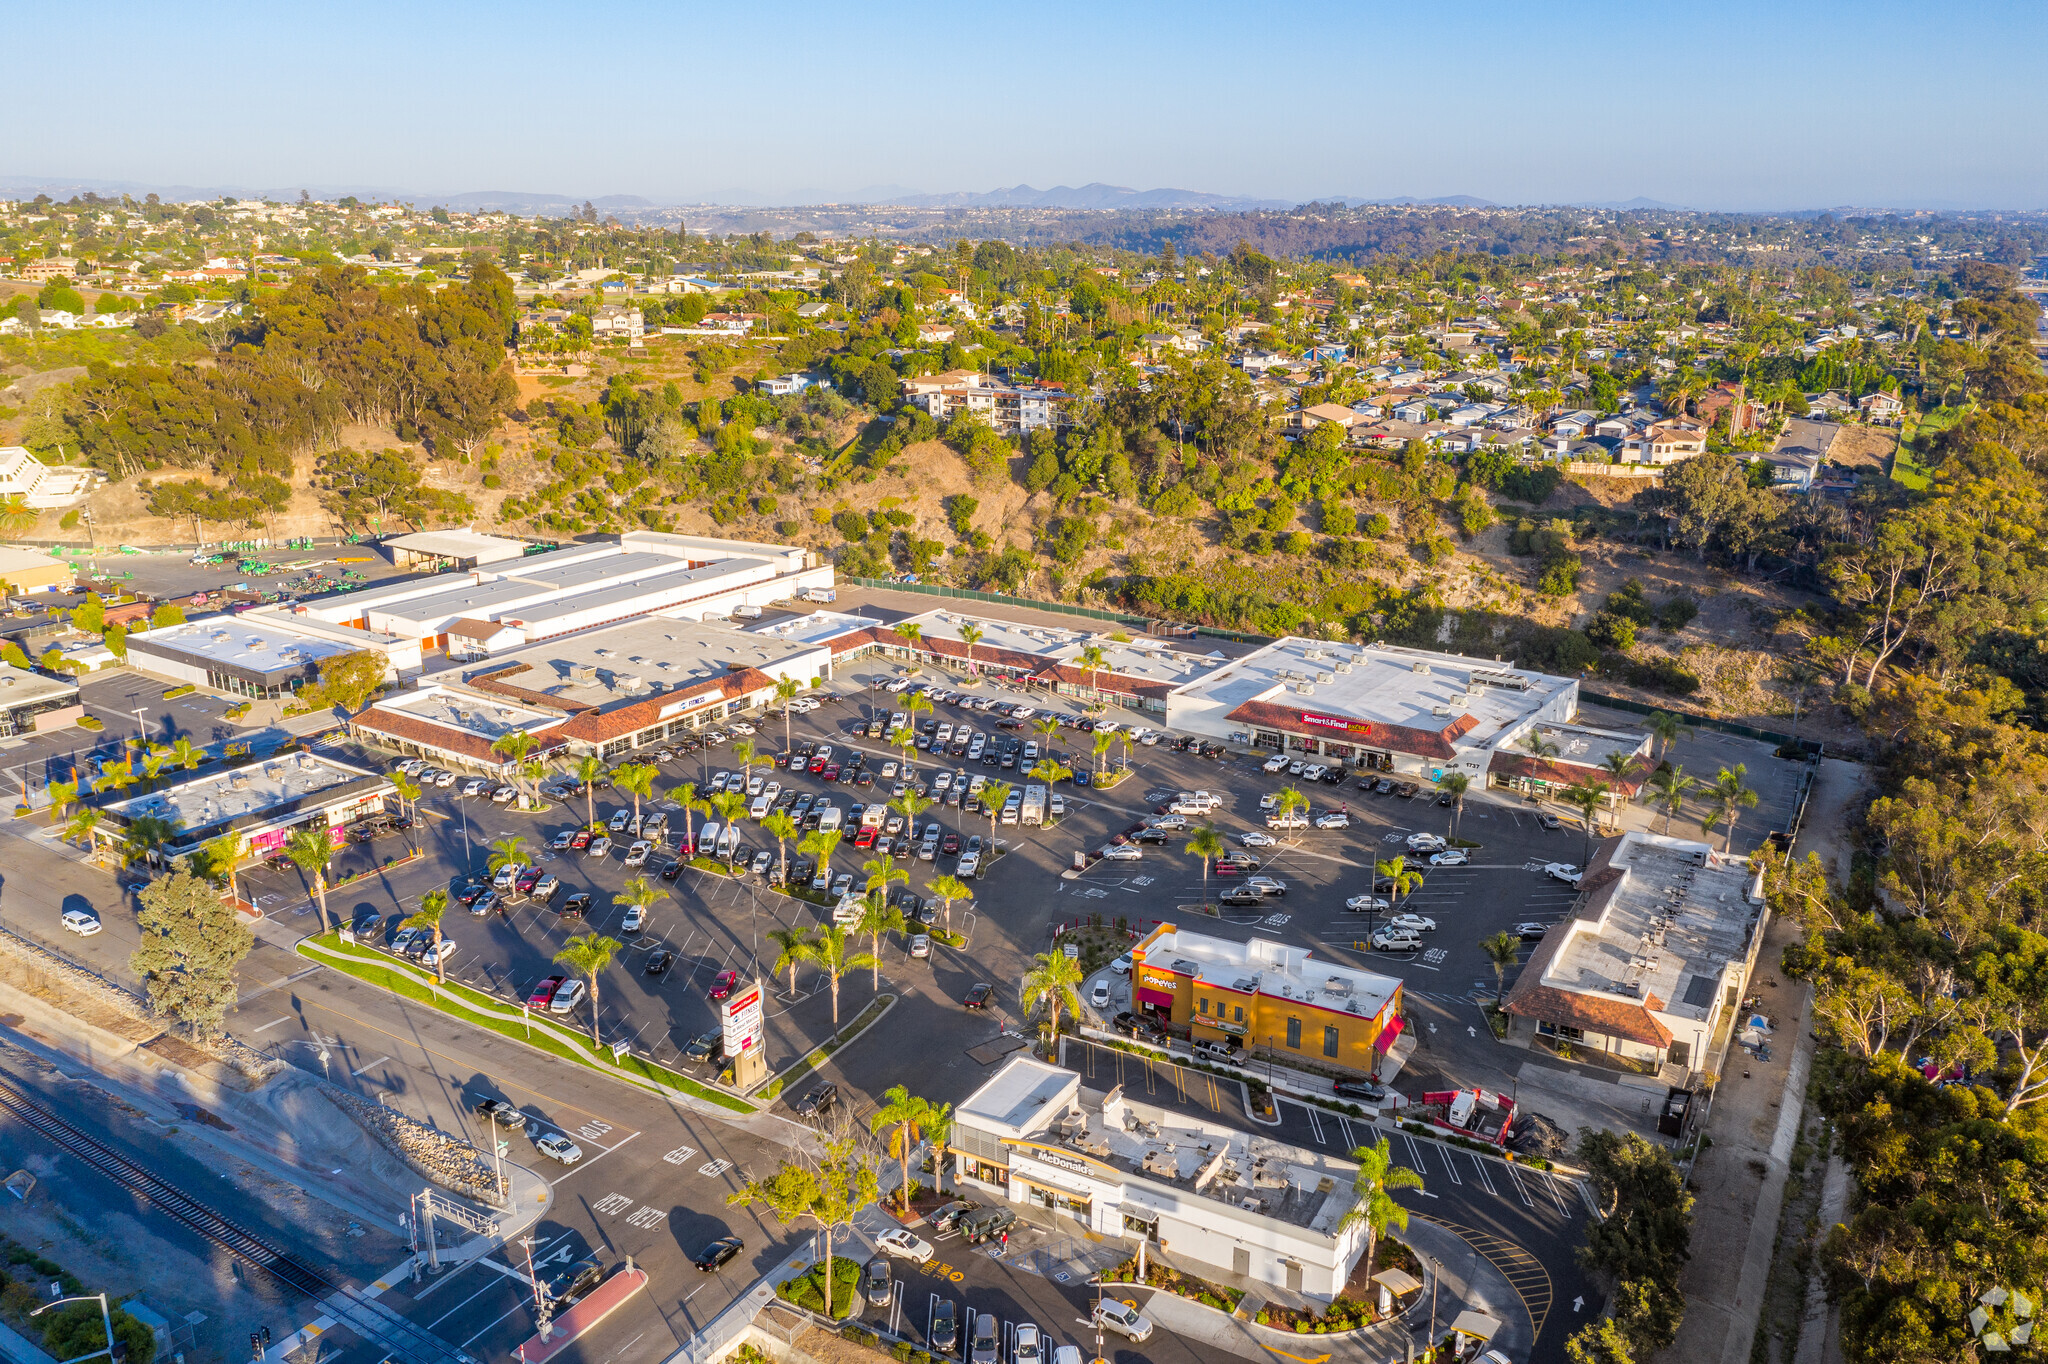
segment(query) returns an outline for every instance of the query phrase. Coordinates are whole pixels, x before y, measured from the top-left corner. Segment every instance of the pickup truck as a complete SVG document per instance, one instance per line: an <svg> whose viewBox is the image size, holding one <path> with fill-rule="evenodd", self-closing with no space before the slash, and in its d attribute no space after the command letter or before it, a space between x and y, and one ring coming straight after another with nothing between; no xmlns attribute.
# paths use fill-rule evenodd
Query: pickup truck
<svg viewBox="0 0 2048 1364"><path fill-rule="evenodd" d="M1206 815L1221 809L1222 801L1220 797L1206 791L1183 791L1178 793L1168 805L1168 813L1188 815Z"/></svg>

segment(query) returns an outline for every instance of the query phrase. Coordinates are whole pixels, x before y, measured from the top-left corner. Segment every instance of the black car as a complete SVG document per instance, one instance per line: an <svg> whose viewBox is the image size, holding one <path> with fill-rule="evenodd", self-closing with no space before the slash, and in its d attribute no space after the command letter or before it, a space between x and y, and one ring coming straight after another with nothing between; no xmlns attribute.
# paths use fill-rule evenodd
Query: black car
<svg viewBox="0 0 2048 1364"><path fill-rule="evenodd" d="M1444 791L1439 794L1435 802L1440 807L1452 807L1455 803L1455 796L1449 791Z"/></svg>
<svg viewBox="0 0 2048 1364"><path fill-rule="evenodd" d="M464 885L457 893L458 900L465 907L472 907L478 899L490 891L490 887L484 883L472 881Z"/></svg>
<svg viewBox="0 0 2048 1364"><path fill-rule="evenodd" d="M1113 1027L1116 1032L1134 1039L1162 1043L1166 1040L1164 1030L1151 1018L1124 1011L1116 1014L1113 1020Z"/></svg>
<svg viewBox="0 0 2048 1364"><path fill-rule="evenodd" d="M723 1030L712 1030L701 1035L691 1041L683 1053L686 1060L692 1062L707 1062L715 1064L722 1059Z"/></svg>
<svg viewBox="0 0 2048 1364"><path fill-rule="evenodd" d="M993 985L986 983L977 983L971 987L963 999L963 1006L972 1009L984 1009L994 991Z"/></svg>
<svg viewBox="0 0 2048 1364"><path fill-rule="evenodd" d="M890 1266L885 1258L877 1257L867 1262L863 1270L862 1283L863 1292L871 1306L885 1307L890 1304L892 1293Z"/></svg>
<svg viewBox="0 0 2048 1364"><path fill-rule="evenodd" d="M565 1307L579 1300L595 1288L604 1278L604 1268L596 1259L583 1259L566 1266L548 1277L542 1285L552 1304L557 1307Z"/></svg>
<svg viewBox="0 0 2048 1364"><path fill-rule="evenodd" d="M1163 828L1141 827L1130 832L1128 836L1130 842L1160 845L1164 845L1170 842L1171 832Z"/></svg>
<svg viewBox="0 0 2048 1364"><path fill-rule="evenodd" d="M744 1240L735 1236L721 1238L710 1243L693 1258L695 1265L700 1271L709 1272L715 1271L731 1261L744 1249Z"/></svg>
<svg viewBox="0 0 2048 1364"><path fill-rule="evenodd" d="M500 1127L516 1130L522 1128L527 1120L526 1114L502 1099L488 1098L477 1104L474 1110L476 1116Z"/></svg>
<svg viewBox="0 0 2048 1364"><path fill-rule="evenodd" d="M568 897L563 903L559 912L564 918L581 918L586 914L592 903L592 895L588 892L578 892Z"/></svg>
<svg viewBox="0 0 2048 1364"><path fill-rule="evenodd" d="M968 1244L978 1244L995 1238L1017 1222L1019 1216L1006 1205L976 1210L961 1220L960 1227Z"/></svg>
<svg viewBox="0 0 2048 1364"><path fill-rule="evenodd" d="M659 976L665 974L674 961L674 953L668 949L660 949L651 954L644 969L644 973L649 976Z"/></svg>
<svg viewBox="0 0 2048 1364"><path fill-rule="evenodd" d="M795 1115L802 1118L823 1117L837 1104L837 1084L827 1083L811 1091L793 1103L792 1110Z"/></svg>
<svg viewBox="0 0 2048 1364"><path fill-rule="evenodd" d="M931 1314L927 1345L932 1351L951 1352L958 1344L958 1326L956 1305L950 1300L942 1300L936 1305Z"/></svg>
<svg viewBox="0 0 2048 1364"><path fill-rule="evenodd" d="M1387 1087L1371 1080L1360 1080L1338 1079L1333 1084L1334 1093L1340 1097L1361 1099L1371 1103L1381 1103L1389 1097L1390 1093Z"/></svg>
<svg viewBox="0 0 2048 1364"><path fill-rule="evenodd" d="M676 880L686 864L681 858L669 862L665 865L659 874L662 880L672 882Z"/></svg>

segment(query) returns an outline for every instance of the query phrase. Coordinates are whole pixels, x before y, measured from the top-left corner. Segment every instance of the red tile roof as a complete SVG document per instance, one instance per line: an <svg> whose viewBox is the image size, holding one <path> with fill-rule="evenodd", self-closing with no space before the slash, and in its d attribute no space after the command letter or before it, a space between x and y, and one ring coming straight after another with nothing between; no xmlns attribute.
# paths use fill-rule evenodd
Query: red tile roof
<svg viewBox="0 0 2048 1364"><path fill-rule="evenodd" d="M1239 705L1224 717L1230 720L1294 733L1355 742L1390 751L1425 757L1450 758L1455 756L1454 740L1477 727L1478 721L1470 715L1461 715L1439 731L1355 720L1342 729L1302 721L1303 708L1250 700Z"/></svg>
<svg viewBox="0 0 2048 1364"><path fill-rule="evenodd" d="M1646 756L1638 756L1622 777L1617 778L1604 767L1563 763L1511 751L1504 750L1494 753L1489 770L1494 775L1543 781L1558 785L1589 784L1610 788L1632 798L1639 794L1645 781L1656 769L1656 763Z"/></svg>
<svg viewBox="0 0 2048 1364"><path fill-rule="evenodd" d="M777 680L758 669L744 668L687 688L680 687L608 711L586 710L564 723L558 732L565 738L592 744L602 743L640 731L713 701L729 700L760 691L773 691ZM664 716L669 707L678 707Z"/></svg>
<svg viewBox="0 0 2048 1364"><path fill-rule="evenodd" d="M503 766L508 761L503 755L493 752L489 742L472 733L409 715L372 706L356 716L353 723L356 728L431 747L486 766ZM561 747L562 730L558 728L536 733L537 745L529 757L537 757Z"/></svg>

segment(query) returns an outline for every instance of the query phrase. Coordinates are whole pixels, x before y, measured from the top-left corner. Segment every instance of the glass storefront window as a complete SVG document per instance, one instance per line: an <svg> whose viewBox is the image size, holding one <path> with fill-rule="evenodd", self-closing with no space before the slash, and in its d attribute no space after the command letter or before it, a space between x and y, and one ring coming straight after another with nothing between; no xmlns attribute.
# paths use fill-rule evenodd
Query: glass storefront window
<svg viewBox="0 0 2048 1364"><path fill-rule="evenodd" d="M1008 1187L1010 1173L1007 1167L969 1157L965 1160L963 1168L966 1176L984 1183L1004 1188Z"/></svg>

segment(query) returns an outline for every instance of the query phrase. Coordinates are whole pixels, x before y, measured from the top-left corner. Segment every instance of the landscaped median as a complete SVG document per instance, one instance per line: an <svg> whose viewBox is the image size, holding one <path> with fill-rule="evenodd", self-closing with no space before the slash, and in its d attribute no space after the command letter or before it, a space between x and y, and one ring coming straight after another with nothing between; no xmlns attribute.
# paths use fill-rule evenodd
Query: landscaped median
<svg viewBox="0 0 2048 1364"><path fill-rule="evenodd" d="M301 939L296 948L300 955L404 998L431 1006L460 1020L654 1092L699 1099L738 1113L756 1113L754 1105L630 1053L614 1061L609 1048L594 1047L586 1035L545 1018L536 1018L494 997L459 983L438 981L431 975L369 948L342 944L332 932Z"/></svg>

